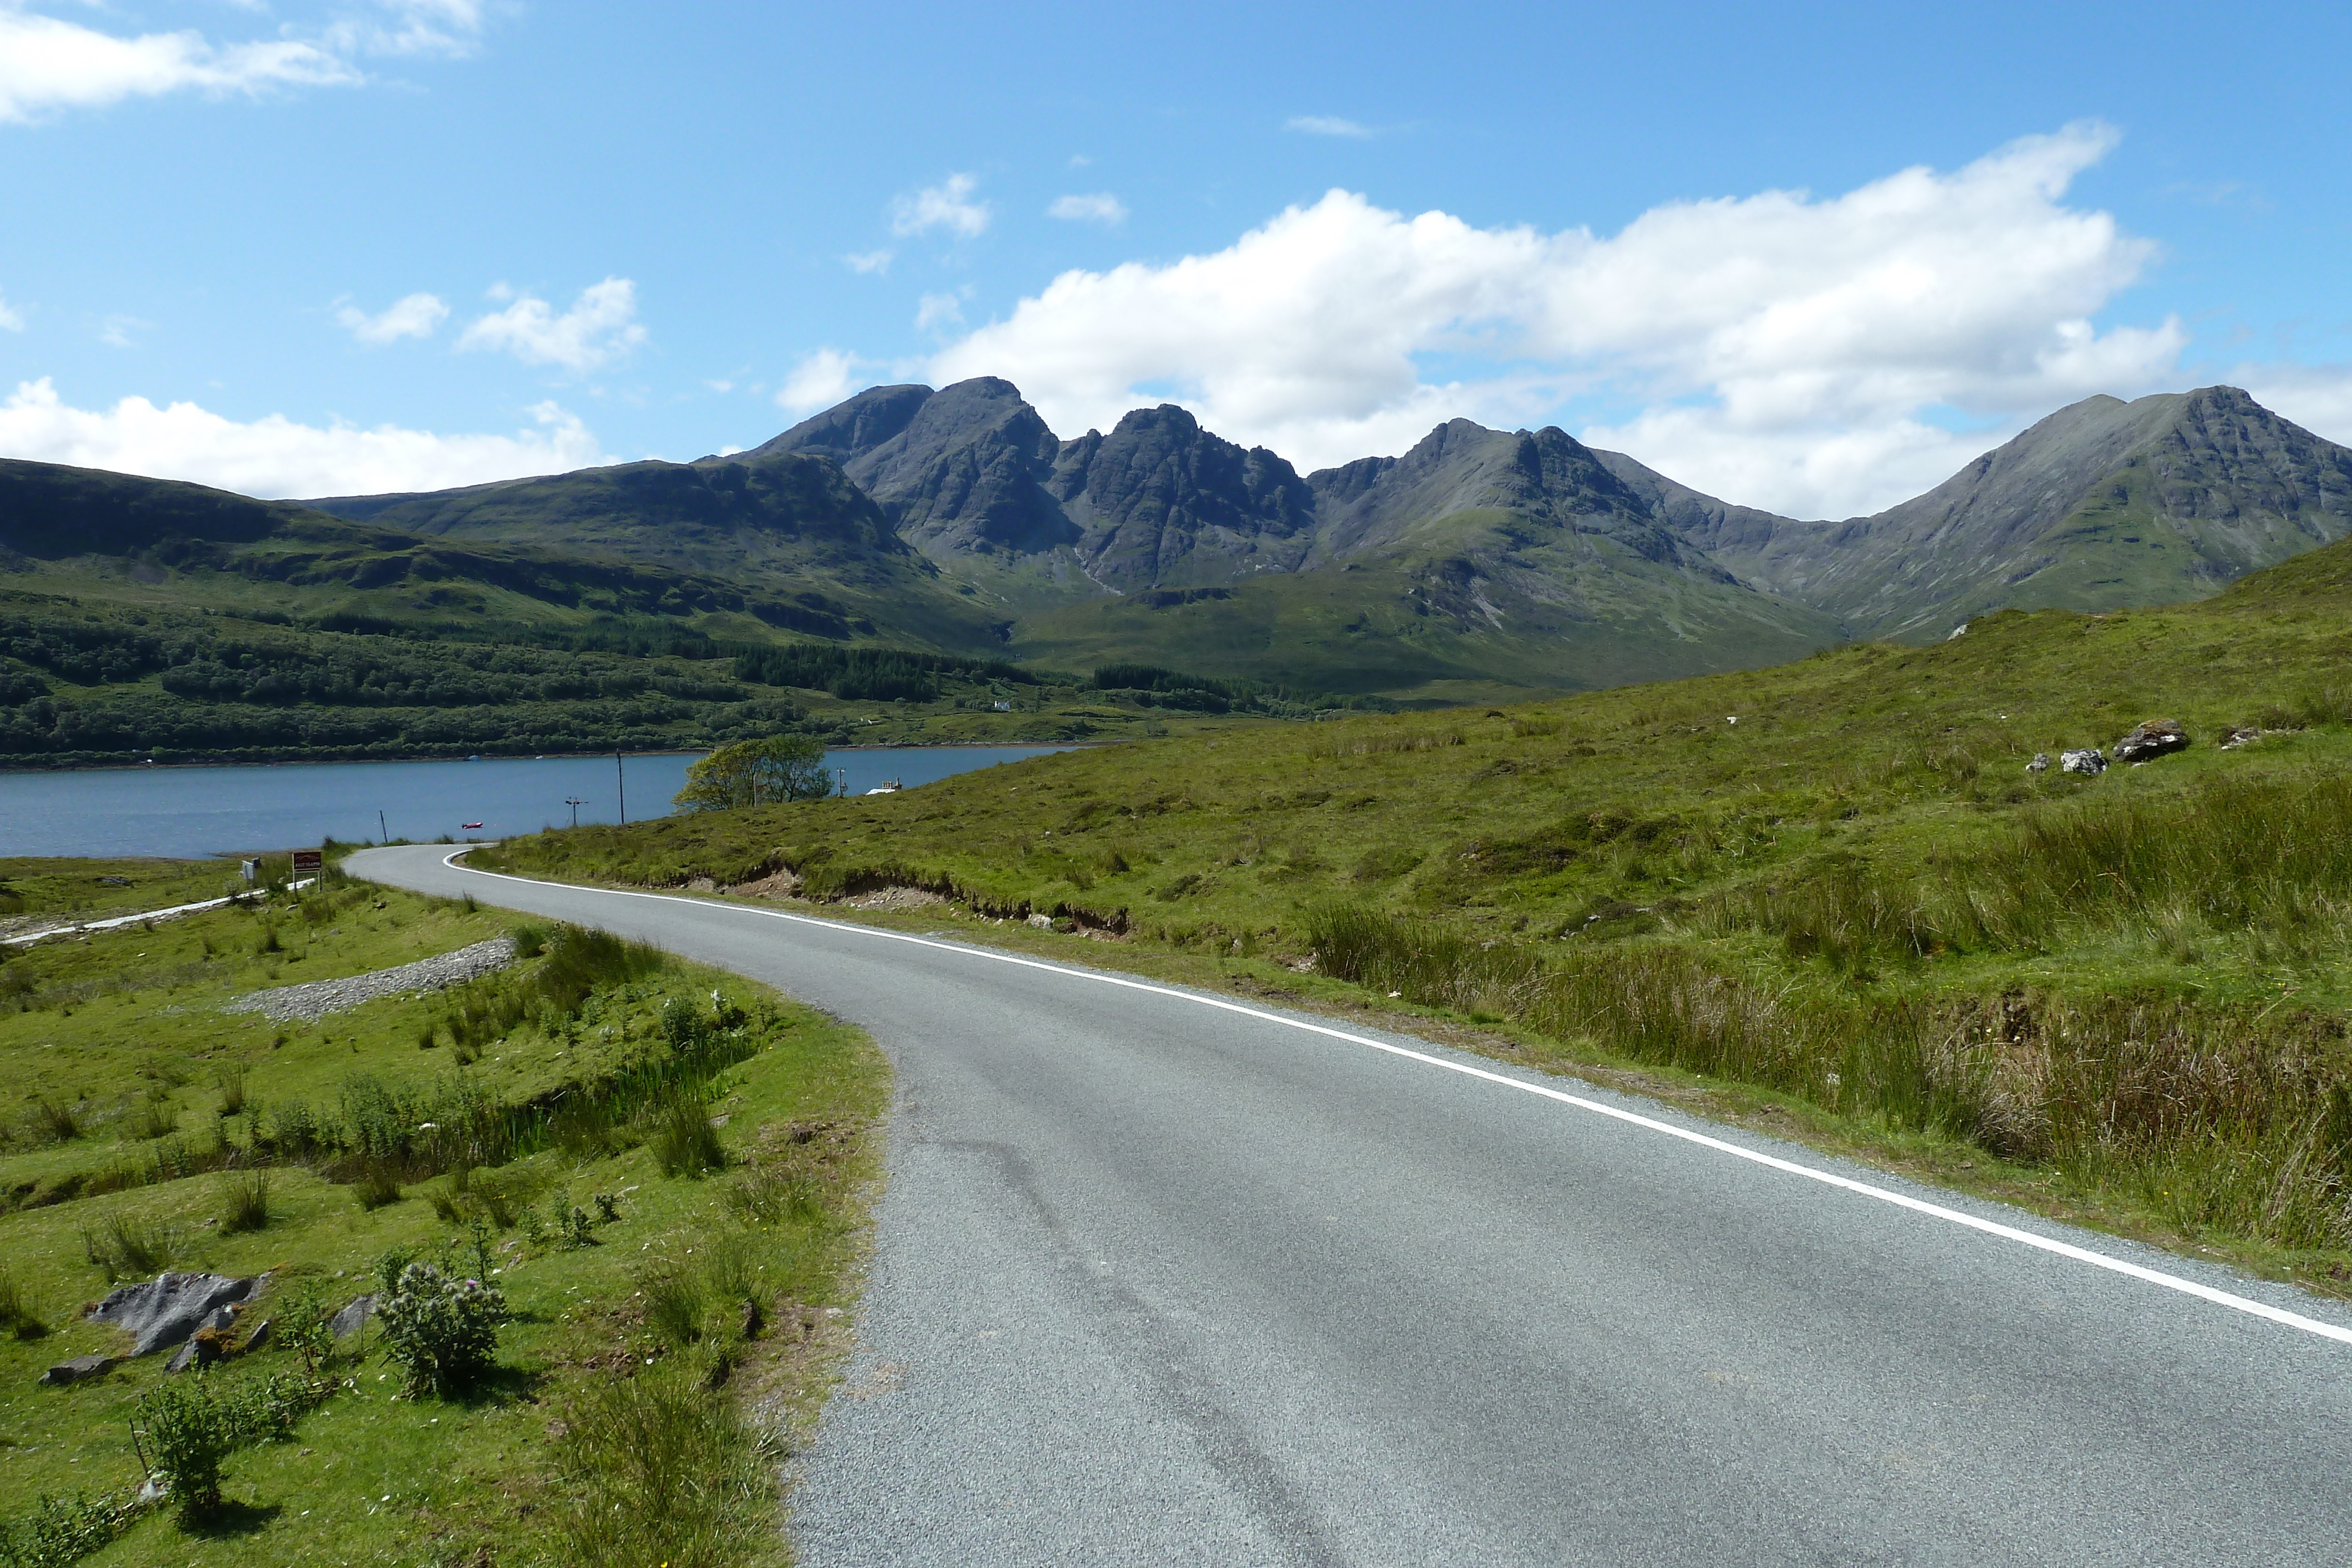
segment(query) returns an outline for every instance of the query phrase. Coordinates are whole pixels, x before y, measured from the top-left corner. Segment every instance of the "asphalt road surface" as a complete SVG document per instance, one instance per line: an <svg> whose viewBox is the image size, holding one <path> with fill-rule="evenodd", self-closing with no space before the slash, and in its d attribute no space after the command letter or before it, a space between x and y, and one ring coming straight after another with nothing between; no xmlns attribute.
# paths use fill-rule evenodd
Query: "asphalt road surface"
<svg viewBox="0 0 2352 1568"><path fill-rule="evenodd" d="M898 1068L875 1274L861 1311L859 1350L807 1456L791 1526L807 1564L2340 1563L2352 1545L2352 1313L2295 1291L1893 1178L1632 1099L1386 1034L958 946L705 901L574 889L458 871L424 846L362 852L356 874L607 928L769 983L868 1028Z"/></svg>

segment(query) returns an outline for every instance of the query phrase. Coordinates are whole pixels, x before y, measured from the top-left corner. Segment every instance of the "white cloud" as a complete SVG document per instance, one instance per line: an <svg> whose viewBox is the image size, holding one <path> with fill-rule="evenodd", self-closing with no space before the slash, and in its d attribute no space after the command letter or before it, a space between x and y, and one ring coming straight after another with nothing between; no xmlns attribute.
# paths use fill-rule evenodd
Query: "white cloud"
<svg viewBox="0 0 2352 1568"><path fill-rule="evenodd" d="M352 64L320 44L288 38L215 47L194 30L121 37L0 5L0 123L27 121L58 110L99 108L128 99L193 90L211 96L255 95L269 88L351 84L361 78Z"/></svg>
<svg viewBox="0 0 2352 1568"><path fill-rule="evenodd" d="M502 285L492 287L490 298L513 299L506 308L478 319L467 326L457 342L460 350L486 349L509 352L525 363L554 365L583 374L624 355L646 340L646 329L635 321L635 283L627 278L609 277L583 290L570 309L559 315L547 302L527 292L519 294Z"/></svg>
<svg viewBox="0 0 2352 1568"><path fill-rule="evenodd" d="M383 345L404 338L428 339L450 313L447 305L434 294L419 292L402 298L381 313L372 316L348 304L338 308L335 320L362 344Z"/></svg>
<svg viewBox="0 0 2352 1568"><path fill-rule="evenodd" d="M886 274L895 254L887 247L870 252L845 256L842 259L853 270L863 275Z"/></svg>
<svg viewBox="0 0 2352 1568"><path fill-rule="evenodd" d="M953 293L925 293L920 298L914 324L918 330L928 331L940 325L963 325L961 297Z"/></svg>
<svg viewBox="0 0 2352 1568"><path fill-rule="evenodd" d="M119 313L107 316L100 321L98 340L103 344L119 349L129 349L136 346L132 337L133 333L152 327L152 323L132 316Z"/></svg>
<svg viewBox="0 0 2352 1568"><path fill-rule="evenodd" d="M2310 431L2339 444L2352 444L2352 364L2309 366L2291 364L2246 364L2236 368L2224 379L2244 389L2261 403Z"/></svg>
<svg viewBox="0 0 2352 1568"><path fill-rule="evenodd" d="M1057 198L1047 209L1047 216L1066 221L1097 222L1113 226L1123 223L1129 211L1116 195L1107 193L1080 194L1066 194Z"/></svg>
<svg viewBox="0 0 2352 1568"><path fill-rule="evenodd" d="M1408 217L1341 190L1279 215L1215 254L1066 274L934 358L935 381L992 373L1017 382L1058 431L1106 427L1127 408L1175 392L1207 424L1237 440L1265 443L1308 467L1402 446L1447 415L1532 421L1583 399L1638 412L1591 433L1689 484L1750 504L1815 514L1868 510L1915 492L2021 423L2094 391L2130 395L2171 377L2187 335L2177 322L2098 329L2092 319L2153 259L2153 244L2124 234L2110 214L2064 205L2069 181L2114 145L2106 127L2083 124L2016 142L1952 173L1915 167L1829 199L1794 191L1668 204L1646 213L1617 235L1476 227L1441 211ZM1943 423L1975 423L1979 434L1948 436Z"/></svg>
<svg viewBox="0 0 2352 1568"><path fill-rule="evenodd" d="M387 424L366 430L341 423L324 427L302 424L274 414L251 422L234 421L183 401L160 408L143 397L125 397L110 409L80 410L63 403L48 378L19 384L0 409L0 455L190 481L269 498L439 488L578 468L611 461L578 418L549 402L530 410L537 426L508 435L446 435Z"/></svg>
<svg viewBox="0 0 2352 1568"><path fill-rule="evenodd" d="M857 371L868 362L855 355L831 348L820 348L805 355L785 379L773 399L779 406L790 412L806 413L838 403L857 389Z"/></svg>
<svg viewBox="0 0 2352 1568"><path fill-rule="evenodd" d="M986 230L992 215L986 204L971 200L977 181L970 174L956 173L940 184L895 200L892 208L892 232L901 236L911 236L943 228L963 238L975 237Z"/></svg>
<svg viewBox="0 0 2352 1568"><path fill-rule="evenodd" d="M380 55L465 57L476 51L485 24L484 6L477 0L378 0L385 18L362 17L341 24L331 35L349 41L350 47Z"/></svg>
<svg viewBox="0 0 2352 1568"><path fill-rule="evenodd" d="M1367 138L1375 134L1370 128L1343 118L1328 116L1300 116L1286 120L1284 130L1312 135L1349 138Z"/></svg>
<svg viewBox="0 0 2352 1568"><path fill-rule="evenodd" d="M0 297L0 329L21 333L26 329L26 322L21 313L9 306L4 297Z"/></svg>

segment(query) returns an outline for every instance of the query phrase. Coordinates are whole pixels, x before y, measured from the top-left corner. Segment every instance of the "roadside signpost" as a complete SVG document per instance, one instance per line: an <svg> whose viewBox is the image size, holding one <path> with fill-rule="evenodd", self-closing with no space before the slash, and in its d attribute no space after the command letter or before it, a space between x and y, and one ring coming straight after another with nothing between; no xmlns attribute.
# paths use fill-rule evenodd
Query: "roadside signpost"
<svg viewBox="0 0 2352 1568"><path fill-rule="evenodd" d="M318 850L294 850L291 854L291 875L298 879L307 875L316 878L321 873L323 867L323 853Z"/></svg>

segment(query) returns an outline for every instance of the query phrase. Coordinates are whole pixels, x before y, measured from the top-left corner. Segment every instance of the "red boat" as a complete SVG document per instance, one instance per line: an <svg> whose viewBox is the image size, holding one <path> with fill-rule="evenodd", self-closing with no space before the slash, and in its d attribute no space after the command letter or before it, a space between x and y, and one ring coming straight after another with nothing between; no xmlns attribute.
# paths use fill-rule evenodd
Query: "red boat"
<svg viewBox="0 0 2352 1568"><path fill-rule="evenodd" d="M467 831L481 829L485 824L481 821L461 822L461 830Z"/></svg>

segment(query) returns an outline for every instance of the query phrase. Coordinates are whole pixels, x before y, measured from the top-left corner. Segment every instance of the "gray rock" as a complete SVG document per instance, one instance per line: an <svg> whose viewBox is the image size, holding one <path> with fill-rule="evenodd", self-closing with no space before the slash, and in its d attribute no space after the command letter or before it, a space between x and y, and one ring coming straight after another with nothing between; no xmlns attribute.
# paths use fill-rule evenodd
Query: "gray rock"
<svg viewBox="0 0 2352 1568"><path fill-rule="evenodd" d="M2107 759L2097 747L2083 750L2070 750L2061 753L2060 763L2061 770L2067 773L2094 776L2103 773L2107 766Z"/></svg>
<svg viewBox="0 0 2352 1568"><path fill-rule="evenodd" d="M2220 749L2234 749L2260 741L2268 732L2257 727L2241 727L2231 730L2221 746Z"/></svg>
<svg viewBox="0 0 2352 1568"><path fill-rule="evenodd" d="M2189 744L2189 739L2176 720L2157 719L2142 723L2116 742L2112 748L2113 758L2117 762L2138 763L2183 749Z"/></svg>
<svg viewBox="0 0 2352 1568"><path fill-rule="evenodd" d="M1054 930L1054 921L1051 915L1041 913L1034 913L1028 916L1026 924L1033 927L1046 930Z"/></svg>
<svg viewBox="0 0 2352 1568"><path fill-rule="evenodd" d="M118 1288L88 1312L89 1319L124 1330L133 1336L132 1356L142 1356L182 1343L233 1303L247 1300L259 1281L205 1273L165 1273L154 1281Z"/></svg>
<svg viewBox="0 0 2352 1568"><path fill-rule="evenodd" d="M2047 753L2036 753L2027 766L2026 770L2032 773L2045 773L2052 765L2052 759Z"/></svg>
<svg viewBox="0 0 2352 1568"><path fill-rule="evenodd" d="M264 1348L270 1343L273 1328L273 1320L265 1319L247 1336L240 1348L240 1354L247 1354Z"/></svg>
<svg viewBox="0 0 2352 1568"><path fill-rule="evenodd" d="M337 1312L329 1322L330 1332L337 1339L343 1339L360 1331L376 1311L377 1298L371 1293L356 1298Z"/></svg>
<svg viewBox="0 0 2352 1568"><path fill-rule="evenodd" d="M40 1385L60 1386L103 1375L121 1362L122 1357L104 1354L89 1354L53 1365L44 1372L37 1381Z"/></svg>
<svg viewBox="0 0 2352 1568"><path fill-rule="evenodd" d="M166 1364L166 1373L178 1374L198 1365L210 1365L221 1359L220 1348L217 1341L199 1334L184 1342Z"/></svg>

